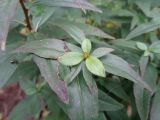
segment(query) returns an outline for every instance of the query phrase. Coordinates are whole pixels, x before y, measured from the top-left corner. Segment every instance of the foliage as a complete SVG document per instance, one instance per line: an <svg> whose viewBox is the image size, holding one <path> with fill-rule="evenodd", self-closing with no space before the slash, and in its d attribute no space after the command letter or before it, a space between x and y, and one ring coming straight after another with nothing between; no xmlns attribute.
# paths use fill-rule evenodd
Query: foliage
<svg viewBox="0 0 160 120"><path fill-rule="evenodd" d="M160 33L159 29L160 25L160 16L159 12L160 0L71 0L1 0L0 3L0 81L0 89L18 82L26 95L25 99L18 103L9 115L9 120L27 120L31 119L42 120L121 120L159 120L160 116L159 112L160 108L160 87L159 83L160 65Z"/></svg>

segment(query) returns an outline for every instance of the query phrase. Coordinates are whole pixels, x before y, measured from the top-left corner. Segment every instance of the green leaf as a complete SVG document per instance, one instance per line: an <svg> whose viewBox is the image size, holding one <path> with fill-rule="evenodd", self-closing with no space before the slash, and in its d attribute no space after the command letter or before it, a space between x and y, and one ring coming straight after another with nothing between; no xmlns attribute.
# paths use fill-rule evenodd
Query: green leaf
<svg viewBox="0 0 160 120"><path fill-rule="evenodd" d="M95 80L93 80L92 89L92 91L90 90L86 84L82 74L79 74L75 79L75 80L68 85L69 102L69 104L62 104L59 100L57 101L60 106L69 117L72 120L93 120L98 117L98 91ZM65 72L64 73L65 69L60 70L60 71L64 72L62 78L63 79L67 76L69 72Z"/></svg>
<svg viewBox="0 0 160 120"><path fill-rule="evenodd" d="M151 95L149 92L144 89L139 87L140 86L135 85L134 88L134 93L136 100L136 104L138 111L138 112L140 116L141 120L148 120L149 111L150 109Z"/></svg>
<svg viewBox="0 0 160 120"><path fill-rule="evenodd" d="M143 81L146 81L151 87L151 88L156 90L158 75L158 71L154 65L150 63L151 64L148 64L147 68L146 66L146 71L145 71L143 79L145 80Z"/></svg>
<svg viewBox="0 0 160 120"><path fill-rule="evenodd" d="M59 62L67 66L73 66L79 64L84 58L82 53L74 52L69 52L65 53L62 57L61 55L58 59Z"/></svg>
<svg viewBox="0 0 160 120"><path fill-rule="evenodd" d="M81 52L82 53L83 52L81 48L73 44L66 42L66 44L69 50L73 52Z"/></svg>
<svg viewBox="0 0 160 120"><path fill-rule="evenodd" d="M126 49L127 48L133 50L138 50L136 45L136 41L130 41L132 40L127 41L122 39L117 39L119 40L112 40L111 43L118 47L125 48Z"/></svg>
<svg viewBox="0 0 160 120"><path fill-rule="evenodd" d="M61 55L65 52L64 45L65 47L65 43L63 41L55 39L44 39L42 40L30 41L25 43L25 44L17 49L16 52L21 53L33 53L41 57L48 58L50 58L55 59Z"/></svg>
<svg viewBox="0 0 160 120"><path fill-rule="evenodd" d="M137 0L136 2L137 6L141 9L146 16L150 17L151 15L150 16L151 12L151 0L147 0L144 2L143 0L141 1Z"/></svg>
<svg viewBox="0 0 160 120"><path fill-rule="evenodd" d="M102 57L108 54L109 53L115 51L113 50L115 49L102 47L100 48L95 49L92 53L92 55L98 58Z"/></svg>
<svg viewBox="0 0 160 120"><path fill-rule="evenodd" d="M119 57L115 55L109 54L107 56L102 59L103 64L104 62L105 69L106 71L115 75L117 75L128 79L129 80L134 81L132 82L138 83L143 87L144 87L153 92L149 85L147 84L143 81L142 80L138 73L136 73L126 61Z"/></svg>
<svg viewBox="0 0 160 120"><path fill-rule="evenodd" d="M54 92L50 91L52 90L47 87L49 86L45 86L40 92L42 93L40 93L44 99L45 102L48 107L47 110L49 110L50 113L49 114L45 119L46 120L53 120L54 117L54 120L70 120L67 115L68 114L63 113L65 112L63 111L58 103L59 102L60 102L58 98L57 100L57 96L54 94L52 93Z"/></svg>
<svg viewBox="0 0 160 120"><path fill-rule="evenodd" d="M87 9L90 10L98 12L103 12L101 10L97 8L93 5L89 3L88 2L83 0L82 2L82 0L78 1L72 0L66 0L68 1L64 0L53 0L55 1L51 0L47 0L43 1L44 0L39 0L35 3L46 5L52 7L60 6L61 7L68 7L79 8L83 10L83 11Z"/></svg>
<svg viewBox="0 0 160 120"><path fill-rule="evenodd" d="M91 41L88 39L84 39L82 43L82 46L81 46L84 53L90 53L92 46L91 45Z"/></svg>
<svg viewBox="0 0 160 120"><path fill-rule="evenodd" d="M140 50L145 50L143 51L147 50L147 45L141 42L137 42L137 44L136 42L137 46Z"/></svg>
<svg viewBox="0 0 160 120"><path fill-rule="evenodd" d="M0 48L1 50L5 50L5 46L8 33L9 29L10 23L12 20L14 16L18 2L18 0L1 0L0 3L0 17L1 15L0 20Z"/></svg>
<svg viewBox="0 0 160 120"><path fill-rule="evenodd" d="M39 27L45 23L52 15L55 11L56 9L57 8L46 7L45 5L45 7L41 5L36 5L38 6L33 6L30 11L31 11L33 18L32 17L33 21L32 19L33 27L34 31L37 31Z"/></svg>
<svg viewBox="0 0 160 120"><path fill-rule="evenodd" d="M160 27L160 22L154 21L151 22L142 24L134 29L134 30L129 33L129 35L127 35L126 40L132 39L136 37L145 33L147 33L155 30Z"/></svg>
<svg viewBox="0 0 160 120"><path fill-rule="evenodd" d="M25 57L20 55L14 54L3 54L5 55L0 54L0 59L1 57L0 62L0 88L4 87L10 79L12 75L13 75L16 70L18 66L18 64L13 62L15 61L19 61L18 60L22 58L20 57Z"/></svg>
<svg viewBox="0 0 160 120"><path fill-rule="evenodd" d="M97 58L93 56L89 56L86 60L86 66L89 71L94 74L98 76L105 77L106 75L104 66L102 62Z"/></svg>
<svg viewBox="0 0 160 120"><path fill-rule="evenodd" d="M30 61L26 62L24 62L18 65L18 66L14 72L5 85L6 86L8 86L15 83L22 81L32 80L38 73L38 69L36 64Z"/></svg>
<svg viewBox="0 0 160 120"><path fill-rule="evenodd" d="M143 77L147 66L149 61L149 57L143 56L142 56L139 61L140 71L141 76Z"/></svg>
<svg viewBox="0 0 160 120"><path fill-rule="evenodd" d="M158 91L157 89L156 93L153 98L151 110L150 116L150 120L159 120L160 116L159 112L160 110L160 101L159 103L160 99L160 87L158 87Z"/></svg>
<svg viewBox="0 0 160 120"><path fill-rule="evenodd" d="M12 120L27 120L33 118L33 117L37 119L37 118L39 115L42 109L43 109L41 105L40 99L38 95L33 95L28 97L27 97L15 106L13 110L11 112L9 116L9 119Z"/></svg>
<svg viewBox="0 0 160 120"><path fill-rule="evenodd" d="M81 44L84 39L86 38L84 33L83 30L78 27L71 22L69 22L65 20L59 19L54 19L56 20L52 20L54 21L49 23L52 25L57 26L59 27L69 34L77 43Z"/></svg>
<svg viewBox="0 0 160 120"><path fill-rule="evenodd" d="M116 78L116 80L112 79L113 80L109 80L105 81L105 84L104 82L100 82L101 85L107 89L107 90L115 95L120 98L127 101L129 100L129 98L122 86L120 80L119 82Z"/></svg>
<svg viewBox="0 0 160 120"><path fill-rule="evenodd" d="M24 91L26 95L31 96L29 95L33 95L37 93L38 93L38 91L36 87L36 85L33 81L29 80L22 80L24 81L20 81L20 85L22 90Z"/></svg>
<svg viewBox="0 0 160 120"><path fill-rule="evenodd" d="M6 61L2 64L0 64L0 88L2 88L7 82L14 72L16 70L17 66L18 65L11 64L10 61Z"/></svg>
<svg viewBox="0 0 160 120"><path fill-rule="evenodd" d="M90 91L85 83L85 82L82 76L79 76L76 80L72 82L70 86L68 86L68 90L70 95L70 102L68 106L67 104L67 113L69 116L71 120L93 120L93 119L98 117L98 92L97 87L95 82L94 81L92 92Z"/></svg>
<svg viewBox="0 0 160 120"><path fill-rule="evenodd" d="M69 33L69 28L65 30L66 29L61 26L64 24L65 24L71 27L74 26L78 27L80 29L79 32L78 34L77 32L77 36L75 32L75 34L77 37L79 33L79 36L83 36L78 38L82 38L85 36L83 34L91 36L95 36L103 38L111 39L111 40L115 39L114 37L104 32L98 28L94 27L94 26L83 23L76 22L67 20L62 18L57 18L59 19L54 19L52 23L53 25L58 26L62 28L67 32ZM81 39L77 40L80 41ZM82 30L83 32L83 33L81 32ZM83 38L82 40L82 41L84 40Z"/></svg>
<svg viewBox="0 0 160 120"><path fill-rule="evenodd" d="M94 83L92 75L88 70L84 64L82 70L84 79L91 92L92 92L92 91L93 87L92 89Z"/></svg>
<svg viewBox="0 0 160 120"><path fill-rule="evenodd" d="M113 40L116 38L104 32L100 29L96 27L86 24L79 23L75 23L75 25L76 25L81 29L83 30L85 35L90 35L104 38Z"/></svg>
<svg viewBox="0 0 160 120"><path fill-rule="evenodd" d="M160 54L160 41L156 41L158 42L154 42L149 48L149 49L151 52Z"/></svg>
<svg viewBox="0 0 160 120"><path fill-rule="evenodd" d="M36 63L40 70L41 74L49 85L51 89L55 92L64 103L68 103L69 101L69 99L67 89L65 82L59 79L58 72L59 72L58 69L59 63L54 60L48 60L35 56L34 59L35 63Z"/></svg>
<svg viewBox="0 0 160 120"><path fill-rule="evenodd" d="M119 103L115 100L106 94L102 91L99 91L99 107L100 111L116 111L123 108L123 105Z"/></svg>
<svg viewBox="0 0 160 120"><path fill-rule="evenodd" d="M148 50L144 51L144 52L143 56L146 57L150 55L152 53Z"/></svg>
<svg viewBox="0 0 160 120"><path fill-rule="evenodd" d="M152 94L145 89L135 84L134 87L134 94L137 108L139 115L141 119L142 120L148 120L149 114L150 114L151 104L152 98ZM158 74L156 68L151 64L149 64L146 68L144 74L144 80L153 88L151 89L155 89L156 87L156 83Z"/></svg>
<svg viewBox="0 0 160 120"><path fill-rule="evenodd" d="M123 77L135 82L138 80L138 81L141 80L140 76L136 73L126 61L119 57L115 55L109 54L104 58L101 60L103 61L106 71L113 74Z"/></svg>
<svg viewBox="0 0 160 120"><path fill-rule="evenodd" d="M127 115L126 110L127 109L121 109L123 110L115 111L111 111L107 112L107 115L110 117L108 118L113 118L110 120L128 120L131 118Z"/></svg>
<svg viewBox="0 0 160 120"><path fill-rule="evenodd" d="M71 68L71 70L69 74L66 75L68 76L65 76L64 81L68 84L70 84L78 75L81 71L82 67L82 64L75 66ZM62 70L63 70L63 69L62 68Z"/></svg>
<svg viewBox="0 0 160 120"><path fill-rule="evenodd" d="M142 88L139 86L135 84L134 87L134 94L136 102L136 107L137 105L138 112L140 116L141 120L148 120L149 113L150 109L151 97L152 97L151 93L146 90L143 88ZM148 79L151 81L154 79ZM148 70L147 73L148 75Z"/></svg>
<svg viewBox="0 0 160 120"><path fill-rule="evenodd" d="M104 113L102 111L101 113L100 111L99 116L97 119L93 119L96 120L107 120L107 118L106 118Z"/></svg>

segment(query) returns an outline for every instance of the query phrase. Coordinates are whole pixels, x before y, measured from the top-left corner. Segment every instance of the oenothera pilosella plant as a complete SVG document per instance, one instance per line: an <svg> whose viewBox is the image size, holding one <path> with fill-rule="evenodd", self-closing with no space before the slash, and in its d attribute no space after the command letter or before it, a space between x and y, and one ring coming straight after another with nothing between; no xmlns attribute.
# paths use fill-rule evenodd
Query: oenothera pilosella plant
<svg viewBox="0 0 160 120"><path fill-rule="evenodd" d="M29 120L31 119L42 120L107 120L105 119L114 120L120 119L125 120L159 120L160 116L160 107L159 103L160 99L159 74L160 44L159 37L159 29L160 23L159 6L160 0L126 0L50 0L0 0L0 48L4 51L0 51L0 88L8 86L14 83L18 83L25 94L25 98L14 107L8 117L9 120ZM6 104L1 106L1 98L0 101L0 106L4 107L6 112ZM0 117L2 108L0 109ZM99 8L95 7L96 4Z"/></svg>
<svg viewBox="0 0 160 120"><path fill-rule="evenodd" d="M112 52L114 50L111 48L98 48L91 53L92 45L91 46L91 41L88 39L84 39L81 45L82 51L76 52L68 52L64 54L65 55L59 57L58 60L59 62L67 66L73 66L79 64L81 62L85 61L85 64L88 70L95 75L99 76L104 77L106 76L105 71L104 65L103 64L98 58L102 57L108 53Z"/></svg>

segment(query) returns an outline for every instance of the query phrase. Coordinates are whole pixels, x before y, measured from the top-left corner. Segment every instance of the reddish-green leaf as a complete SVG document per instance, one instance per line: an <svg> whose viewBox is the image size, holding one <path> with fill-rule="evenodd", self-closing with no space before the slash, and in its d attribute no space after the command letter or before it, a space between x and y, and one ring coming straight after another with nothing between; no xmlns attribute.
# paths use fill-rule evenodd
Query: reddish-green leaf
<svg viewBox="0 0 160 120"><path fill-rule="evenodd" d="M65 82L60 80L58 74L59 70L58 72L58 62L57 62L53 60L46 60L42 58L38 57L35 56L34 59L35 62L38 66L40 70L41 74L48 83L51 88L59 97L63 102L68 103L69 101L68 93L67 92L67 88L65 84Z"/></svg>

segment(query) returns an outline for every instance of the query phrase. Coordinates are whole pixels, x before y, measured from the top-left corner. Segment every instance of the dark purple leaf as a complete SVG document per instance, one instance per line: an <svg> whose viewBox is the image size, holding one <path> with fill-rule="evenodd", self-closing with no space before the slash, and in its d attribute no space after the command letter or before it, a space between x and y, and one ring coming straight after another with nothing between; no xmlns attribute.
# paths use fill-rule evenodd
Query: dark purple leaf
<svg viewBox="0 0 160 120"><path fill-rule="evenodd" d="M68 93L67 92L67 88L65 82L61 80L60 79L58 73L59 75L58 71L59 67L58 69L59 65L58 62L53 60L46 60L42 58L38 57L35 56L34 59L35 62L38 66L40 70L41 74L47 82L51 88L59 97L64 103L68 103L69 101Z"/></svg>

